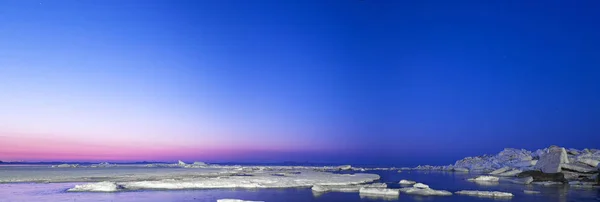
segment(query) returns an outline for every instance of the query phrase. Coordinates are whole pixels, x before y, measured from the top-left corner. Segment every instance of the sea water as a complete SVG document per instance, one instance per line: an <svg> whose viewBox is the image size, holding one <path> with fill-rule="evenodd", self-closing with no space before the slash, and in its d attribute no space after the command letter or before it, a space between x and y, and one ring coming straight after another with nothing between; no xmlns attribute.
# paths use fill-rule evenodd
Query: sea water
<svg viewBox="0 0 600 202"><path fill-rule="evenodd" d="M427 197L402 194L398 197L382 197L362 196L358 193L339 193L335 192L321 193L315 193L309 188L263 189L199 189L177 190L150 190L107 193L67 192L66 190L82 182L40 183L0 183L0 202L41 201L90 201L123 202L146 201L150 202L205 201L214 201L225 198L273 202L337 202L380 201L417 201L446 202L454 201L461 202L500 201L525 202L541 201L546 202L585 202L600 201L600 188L577 188L566 186L552 186L522 185L506 183L494 183L480 184L465 180L478 175L469 173L430 171L368 171L365 173L373 173L381 176L380 182L384 182L391 188L400 188L398 181L406 179L428 184L432 189L447 190L453 192L461 190L480 190L510 192L515 196L511 198L487 198L457 195L447 196L435 196ZM0 165L0 178L7 178L16 173L20 175L35 174L25 168L10 168L11 172L7 172L8 168ZM47 169L51 173L69 174L68 169L55 169L44 167L32 167L38 171ZM177 172L179 168L152 168L149 173ZM148 173L148 168L129 168L128 172L139 172ZM100 175L108 169L91 169L95 174ZM531 190L540 191L540 194L526 194L522 190ZM117 169L113 172L126 172L121 169ZM189 168L186 172L195 172ZM72 168L73 171L79 168Z"/></svg>

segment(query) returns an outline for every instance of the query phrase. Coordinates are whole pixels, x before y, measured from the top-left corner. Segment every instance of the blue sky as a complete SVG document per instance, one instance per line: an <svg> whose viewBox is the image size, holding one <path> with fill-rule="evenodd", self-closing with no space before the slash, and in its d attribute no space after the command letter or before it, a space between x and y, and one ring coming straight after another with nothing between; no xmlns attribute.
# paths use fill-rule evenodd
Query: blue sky
<svg viewBox="0 0 600 202"><path fill-rule="evenodd" d="M0 112L0 136L8 139L0 159L53 160L73 159L78 160L94 159L142 160L154 152L168 153L156 160L182 159L216 161L281 161L285 160L390 164L449 163L464 156L498 152L505 147L536 149L555 144L567 147L596 147L600 137L600 29L598 25L600 3L593 1L538 1L518 2L464 1L273 1L31 1L0 1ZM56 145L64 145L59 153L47 153L57 148L39 146L48 140L57 141ZM104 150L128 148L131 154L124 157ZM85 150L71 145L94 145L99 149ZM30 149L36 152L24 152L10 146Z"/></svg>

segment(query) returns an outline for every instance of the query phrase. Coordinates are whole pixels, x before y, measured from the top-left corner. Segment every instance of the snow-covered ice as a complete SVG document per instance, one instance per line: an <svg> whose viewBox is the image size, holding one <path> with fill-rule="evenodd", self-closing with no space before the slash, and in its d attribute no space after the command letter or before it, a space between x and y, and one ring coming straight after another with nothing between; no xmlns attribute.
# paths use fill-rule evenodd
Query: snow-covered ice
<svg viewBox="0 0 600 202"><path fill-rule="evenodd" d="M351 170L352 168L352 166L350 165L343 165L336 167L340 170Z"/></svg>
<svg viewBox="0 0 600 202"><path fill-rule="evenodd" d="M421 183L417 183L413 185L413 187L418 188L429 188L429 186L425 184Z"/></svg>
<svg viewBox="0 0 600 202"><path fill-rule="evenodd" d="M413 181L403 179L399 181L399 184L404 185L410 185L417 184L415 183L417 182Z"/></svg>
<svg viewBox="0 0 600 202"><path fill-rule="evenodd" d="M79 164L60 164L58 165L54 165L50 167L57 168L75 168L79 167Z"/></svg>
<svg viewBox="0 0 600 202"><path fill-rule="evenodd" d="M425 189L420 188L410 187L405 187L407 188L402 188L401 187L400 192L407 194L417 195L428 196L448 196L452 195L452 193L448 191L442 190L436 190L428 188L423 188Z"/></svg>
<svg viewBox="0 0 600 202"><path fill-rule="evenodd" d="M122 188L121 190L169 189L195 189L218 188L280 188L303 187L311 187L315 185L330 186L339 186L360 184L372 182L379 179L379 175L362 173L356 174L338 174L308 170L302 170L300 173L287 176L273 175L277 173L272 171L262 172L252 172L245 175L226 175L214 177L198 177L192 176L187 178L179 179L146 180L140 181L115 182L116 185ZM97 186L95 182L84 186L86 189L77 188L77 186L68 191L95 191L94 188L104 186Z"/></svg>
<svg viewBox="0 0 600 202"><path fill-rule="evenodd" d="M455 192L455 194L464 195L474 196L483 197L511 197L515 196L511 193L495 191L486 191L468 190L461 190L463 191L459 191Z"/></svg>
<svg viewBox="0 0 600 202"><path fill-rule="evenodd" d="M506 172L507 171L511 169L510 167L506 166L504 167L503 167L499 169L493 171L488 174L492 175L495 175Z"/></svg>
<svg viewBox="0 0 600 202"><path fill-rule="evenodd" d="M80 185L76 185L75 187L68 190L68 191L77 192L114 192L119 191L123 188L122 187L113 182L99 182L97 183L93 183Z"/></svg>
<svg viewBox="0 0 600 202"><path fill-rule="evenodd" d="M518 174L523 172L522 170L516 169L511 169L511 170L497 174L496 174L497 176L508 177L512 177L518 175Z"/></svg>
<svg viewBox="0 0 600 202"><path fill-rule="evenodd" d="M479 176L475 178L471 178L467 180L472 181L488 181L495 182L499 181L499 178L498 177L490 176Z"/></svg>
<svg viewBox="0 0 600 202"><path fill-rule="evenodd" d="M429 196L447 196L452 195L452 193L444 190L435 190L428 187L430 186L420 183L416 183L413 187L409 187L403 188L400 189L400 192L408 194L416 195Z"/></svg>
<svg viewBox="0 0 600 202"><path fill-rule="evenodd" d="M263 201L252 201L237 199L218 199L217 202L265 202Z"/></svg>
<svg viewBox="0 0 600 202"><path fill-rule="evenodd" d="M581 158L577 160L578 162L586 164L593 167L598 167L598 166L600 163L600 161L598 160L587 158Z"/></svg>
<svg viewBox="0 0 600 202"><path fill-rule="evenodd" d="M586 173L597 171L597 169L596 167L592 167L586 164L580 163L564 163L560 165L562 169L572 170L575 171L579 172Z"/></svg>

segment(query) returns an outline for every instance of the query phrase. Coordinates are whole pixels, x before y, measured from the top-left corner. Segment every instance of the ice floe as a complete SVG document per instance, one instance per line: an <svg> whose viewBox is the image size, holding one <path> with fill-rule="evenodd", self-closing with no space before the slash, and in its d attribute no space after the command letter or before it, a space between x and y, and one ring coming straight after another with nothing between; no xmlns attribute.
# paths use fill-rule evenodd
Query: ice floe
<svg viewBox="0 0 600 202"><path fill-rule="evenodd" d="M103 163L95 164L90 165L91 168L100 168L113 167L117 166L117 164L113 164L106 162L101 162Z"/></svg>
<svg viewBox="0 0 600 202"><path fill-rule="evenodd" d="M507 171L511 169L510 167L506 166L504 167L503 167L499 169L493 171L488 174L492 175L495 175L506 172Z"/></svg>
<svg viewBox="0 0 600 202"><path fill-rule="evenodd" d="M119 191L123 189L124 188L120 186L113 182L96 182L98 183L93 183L80 185L76 185L74 188L72 188L67 191L76 192L114 192Z"/></svg>
<svg viewBox="0 0 600 202"><path fill-rule="evenodd" d="M360 188L359 193L362 195L387 195L398 196L399 194L399 190L397 189L384 188L366 187L362 187L364 188Z"/></svg>
<svg viewBox="0 0 600 202"><path fill-rule="evenodd" d="M57 168L75 168L79 167L79 164L60 164L58 165L54 165L50 167Z"/></svg>
<svg viewBox="0 0 600 202"><path fill-rule="evenodd" d="M379 179L379 175L362 173L356 174L337 174L325 172L313 171L307 170L295 175L286 176L276 175L272 172L257 172L246 175L218 176L219 177L191 177L180 179L149 180L141 181L115 182L116 185L122 188L121 190L135 190L158 189L196 189L219 188L280 188L303 187L311 187L315 185L328 186L339 186L361 184L372 182ZM95 185L98 183L92 183L85 186L74 187L71 191L95 191L95 187L100 187L104 190L103 186ZM104 186L107 182L102 182ZM80 188L85 187L85 189Z"/></svg>
<svg viewBox="0 0 600 202"><path fill-rule="evenodd" d="M417 183L417 182L403 179L399 181L399 184L404 185L412 185Z"/></svg>
<svg viewBox="0 0 600 202"><path fill-rule="evenodd" d="M498 177L490 176L478 176L478 177L467 179L470 181L484 181L495 182L499 181L499 178Z"/></svg>
<svg viewBox="0 0 600 202"><path fill-rule="evenodd" d="M384 183L375 183L371 184L367 184L349 185L315 185L311 187L312 191L319 192L359 192L360 189L364 187L373 188L387 188L387 185Z"/></svg>
<svg viewBox="0 0 600 202"><path fill-rule="evenodd" d="M511 197L515 196L511 193L495 191L485 191L467 190L461 190L463 191L459 191L455 192L455 194L472 196L483 197Z"/></svg>
<svg viewBox="0 0 600 202"><path fill-rule="evenodd" d="M452 195L452 193L448 191L442 190L435 190L428 187L430 186L420 183L416 183L418 184L413 185L413 187L409 187L401 188L399 191L406 194L418 195L427 196L448 196Z"/></svg>
<svg viewBox="0 0 600 202"><path fill-rule="evenodd" d="M425 184L421 183L417 183L413 185L413 187L418 188L429 188L429 186Z"/></svg>

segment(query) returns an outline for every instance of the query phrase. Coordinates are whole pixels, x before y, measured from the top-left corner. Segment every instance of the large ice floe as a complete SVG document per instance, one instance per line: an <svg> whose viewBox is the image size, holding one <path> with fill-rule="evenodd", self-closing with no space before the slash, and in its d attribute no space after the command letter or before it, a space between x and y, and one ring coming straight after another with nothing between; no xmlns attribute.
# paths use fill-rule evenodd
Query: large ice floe
<svg viewBox="0 0 600 202"><path fill-rule="evenodd" d="M200 189L223 188L280 188L303 187L311 187L315 185L326 187L323 189L335 189L335 186L342 186L362 184L372 182L379 179L379 175L362 173L354 174L338 174L309 170L295 170L287 175L282 175L280 171L260 171L246 172L241 174L214 176L206 177L190 176L183 178L175 178L156 180L126 181L124 182L101 182L78 185L68 190L75 192L106 192L136 190L161 189ZM338 189L344 190L343 187Z"/></svg>

